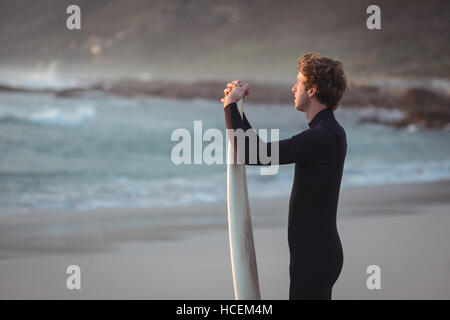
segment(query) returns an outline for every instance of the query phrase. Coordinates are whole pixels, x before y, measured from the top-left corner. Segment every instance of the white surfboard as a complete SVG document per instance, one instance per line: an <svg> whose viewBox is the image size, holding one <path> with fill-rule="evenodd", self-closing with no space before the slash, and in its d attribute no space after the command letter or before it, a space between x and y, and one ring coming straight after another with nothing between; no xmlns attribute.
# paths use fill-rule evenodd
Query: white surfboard
<svg viewBox="0 0 450 320"><path fill-rule="evenodd" d="M228 141L227 168L227 196L228 220L230 247L232 271L235 297L236 300L257 300L261 299L257 268L253 235L248 195L245 164L233 164L234 152L230 141ZM243 98L237 104L241 117L243 116Z"/></svg>

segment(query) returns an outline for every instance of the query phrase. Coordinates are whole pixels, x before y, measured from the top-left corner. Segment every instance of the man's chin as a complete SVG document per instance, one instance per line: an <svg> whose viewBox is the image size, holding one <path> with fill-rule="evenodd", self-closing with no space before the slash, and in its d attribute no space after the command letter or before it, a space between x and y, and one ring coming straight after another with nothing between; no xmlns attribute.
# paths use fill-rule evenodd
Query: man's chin
<svg viewBox="0 0 450 320"><path fill-rule="evenodd" d="M304 111L302 107L296 104L295 105L295 109L299 111Z"/></svg>

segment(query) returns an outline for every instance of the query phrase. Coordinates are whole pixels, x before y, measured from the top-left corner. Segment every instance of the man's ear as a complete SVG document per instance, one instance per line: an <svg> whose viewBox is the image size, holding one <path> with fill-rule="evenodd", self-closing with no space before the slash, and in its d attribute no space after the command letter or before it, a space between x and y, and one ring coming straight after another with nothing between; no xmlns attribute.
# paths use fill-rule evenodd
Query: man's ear
<svg viewBox="0 0 450 320"><path fill-rule="evenodd" d="M308 89L308 91L307 91L310 98L312 98L317 92L317 88L315 87L310 87L312 88Z"/></svg>

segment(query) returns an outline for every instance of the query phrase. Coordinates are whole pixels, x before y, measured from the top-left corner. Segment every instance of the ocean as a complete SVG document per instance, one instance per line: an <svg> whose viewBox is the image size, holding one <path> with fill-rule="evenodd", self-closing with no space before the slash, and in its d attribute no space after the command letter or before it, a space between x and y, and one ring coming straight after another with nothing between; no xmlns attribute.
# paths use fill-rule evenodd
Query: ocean
<svg viewBox="0 0 450 320"><path fill-rule="evenodd" d="M189 164L175 165L171 160L171 150L178 143L170 140L174 129L184 128L193 133L194 121L202 121L203 132L214 127L225 133L223 106L219 102L199 99L187 100L173 100L142 96L127 98L97 92L75 97L58 97L50 93L13 93L1 92L0 97L0 213L45 209L65 209L86 210L102 208L142 208L176 206L226 200L226 164ZM343 176L342 188L367 185L426 182L450 178L450 131L446 129L423 129L412 126L398 130L379 124L359 123L362 117L373 116L390 119L403 117L401 112L368 107L363 109L338 108L334 115L347 132L348 151ZM246 103L245 112L254 129L278 127L281 140L308 128L304 114L295 110L293 106L255 105ZM247 167L249 198L288 197L291 189L294 164L281 166L278 174L271 176L260 176L258 167Z"/></svg>

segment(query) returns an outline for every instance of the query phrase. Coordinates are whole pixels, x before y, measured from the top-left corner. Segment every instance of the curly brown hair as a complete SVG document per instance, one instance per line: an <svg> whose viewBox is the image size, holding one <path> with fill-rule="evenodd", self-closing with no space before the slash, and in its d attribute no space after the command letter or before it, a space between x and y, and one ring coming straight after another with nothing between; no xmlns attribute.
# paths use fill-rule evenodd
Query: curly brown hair
<svg viewBox="0 0 450 320"><path fill-rule="evenodd" d="M332 110L336 110L337 106L347 87L347 83L343 68L343 64L340 62L327 57L323 57L317 53L306 53L298 59L298 63L297 70L303 74L306 79L305 85L307 89L313 87L317 87L317 91L316 96L318 100Z"/></svg>

